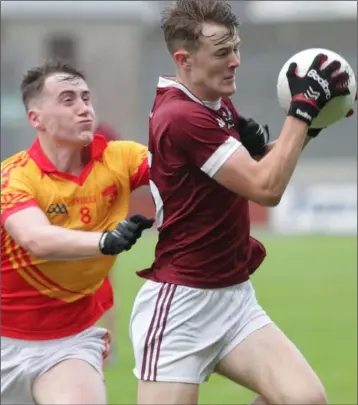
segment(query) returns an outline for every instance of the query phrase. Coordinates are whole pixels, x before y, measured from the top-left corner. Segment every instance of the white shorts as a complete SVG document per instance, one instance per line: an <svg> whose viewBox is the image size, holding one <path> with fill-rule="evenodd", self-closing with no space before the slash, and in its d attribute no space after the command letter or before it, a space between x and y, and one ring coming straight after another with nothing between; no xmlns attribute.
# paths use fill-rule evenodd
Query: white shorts
<svg viewBox="0 0 358 405"><path fill-rule="evenodd" d="M155 381L178 382L200 384L207 380L214 370L217 363L253 332L272 322L257 302L252 284L248 281L238 285L219 289L200 289L170 284L146 281L139 292L135 300L130 321L130 332L135 358L135 366L134 373L138 379L149 381Z"/></svg>
<svg viewBox="0 0 358 405"><path fill-rule="evenodd" d="M103 360L108 353L110 342L110 334L105 328L92 327L80 333L69 337L59 339L35 341L23 340L1 337L1 403L8 405L18 404L35 405L32 393L32 388L36 379L61 361L68 359L81 359L94 367L103 378Z"/></svg>

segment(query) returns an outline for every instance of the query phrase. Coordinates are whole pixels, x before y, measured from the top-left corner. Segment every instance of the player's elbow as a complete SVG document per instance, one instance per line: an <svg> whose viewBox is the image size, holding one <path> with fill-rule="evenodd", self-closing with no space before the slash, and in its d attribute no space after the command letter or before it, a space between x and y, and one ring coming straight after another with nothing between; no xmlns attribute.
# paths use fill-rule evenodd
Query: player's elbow
<svg viewBox="0 0 358 405"><path fill-rule="evenodd" d="M256 188L260 198L259 204L268 207L276 207L281 201L284 191L285 191L278 182L272 181L269 177L265 175L258 179L257 184L256 182L257 188Z"/></svg>
<svg viewBox="0 0 358 405"><path fill-rule="evenodd" d="M281 190L276 187L270 187L270 185L266 183L258 183L255 190L255 195L252 199L252 200L260 205L267 207L273 207L277 206L280 202L282 198L283 192L281 192Z"/></svg>
<svg viewBox="0 0 358 405"><path fill-rule="evenodd" d="M241 195L254 202L262 206L269 207L273 207L277 206L280 202L282 197L282 193L276 188L270 187L266 184L258 181L256 182L252 182L251 186L244 189L235 189L233 186L232 189L237 195Z"/></svg>
<svg viewBox="0 0 358 405"><path fill-rule="evenodd" d="M32 256L36 257L37 259L44 260L46 259L49 253L43 244L35 237L32 236L28 236L23 238L19 242L22 247Z"/></svg>
<svg viewBox="0 0 358 405"><path fill-rule="evenodd" d="M257 197L255 202L259 204L260 205L267 207L275 207L280 203L282 196L282 195L274 193L266 192L263 193Z"/></svg>
<svg viewBox="0 0 358 405"><path fill-rule="evenodd" d="M274 191L270 191L266 197L265 205L268 207L276 207L281 201L282 197L282 193Z"/></svg>
<svg viewBox="0 0 358 405"><path fill-rule="evenodd" d="M274 197L270 199L267 204L267 207L274 207L278 206L281 200L281 197Z"/></svg>

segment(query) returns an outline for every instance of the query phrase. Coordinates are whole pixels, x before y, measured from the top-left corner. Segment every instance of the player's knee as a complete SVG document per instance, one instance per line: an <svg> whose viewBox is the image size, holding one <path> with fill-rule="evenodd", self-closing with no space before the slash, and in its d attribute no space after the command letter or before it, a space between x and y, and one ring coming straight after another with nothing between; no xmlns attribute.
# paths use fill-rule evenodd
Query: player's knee
<svg viewBox="0 0 358 405"><path fill-rule="evenodd" d="M305 394L302 399L299 403L302 404L307 404L324 405L328 404L326 393L324 387L320 384L308 390L307 390Z"/></svg>
<svg viewBox="0 0 358 405"><path fill-rule="evenodd" d="M321 383L317 383L310 386L307 386L299 391L291 391L284 394L281 396L279 404L294 405L298 404L305 405L324 405L328 404L327 399L326 393L324 388Z"/></svg>

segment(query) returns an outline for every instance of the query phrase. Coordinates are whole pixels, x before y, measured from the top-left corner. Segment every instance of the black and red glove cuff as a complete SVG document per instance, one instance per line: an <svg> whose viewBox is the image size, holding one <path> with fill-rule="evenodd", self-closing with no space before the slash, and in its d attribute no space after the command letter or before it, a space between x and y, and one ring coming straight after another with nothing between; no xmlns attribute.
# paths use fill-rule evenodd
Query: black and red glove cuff
<svg viewBox="0 0 358 405"><path fill-rule="evenodd" d="M301 100L296 100L292 100L287 116L292 116L300 120L305 122L309 125L311 125L312 121L317 117L320 111L319 108L312 103Z"/></svg>

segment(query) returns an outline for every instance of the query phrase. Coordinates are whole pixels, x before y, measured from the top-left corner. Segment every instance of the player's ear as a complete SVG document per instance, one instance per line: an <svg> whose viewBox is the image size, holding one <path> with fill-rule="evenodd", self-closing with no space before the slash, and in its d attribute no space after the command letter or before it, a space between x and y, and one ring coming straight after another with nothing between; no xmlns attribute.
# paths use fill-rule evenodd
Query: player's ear
<svg viewBox="0 0 358 405"><path fill-rule="evenodd" d="M173 57L175 62L179 66L183 69L190 69L191 65L191 60L188 51L181 49L174 53Z"/></svg>
<svg viewBox="0 0 358 405"><path fill-rule="evenodd" d="M27 115L28 115L28 119L31 125L35 130L39 131L44 129L41 118L40 112L36 109L29 109Z"/></svg>

